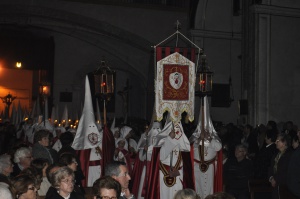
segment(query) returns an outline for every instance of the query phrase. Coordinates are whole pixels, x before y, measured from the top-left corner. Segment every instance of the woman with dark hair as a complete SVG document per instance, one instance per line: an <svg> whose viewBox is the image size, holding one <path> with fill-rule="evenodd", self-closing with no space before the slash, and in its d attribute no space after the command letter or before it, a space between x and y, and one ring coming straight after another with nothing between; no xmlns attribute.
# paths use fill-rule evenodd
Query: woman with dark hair
<svg viewBox="0 0 300 199"><path fill-rule="evenodd" d="M53 164L53 158L50 153L48 148L47 148L49 145L49 136L50 132L48 130L44 129L37 131L34 136L34 145L32 150L32 154L34 158L34 159L39 158L46 158L50 164Z"/></svg>
<svg viewBox="0 0 300 199"><path fill-rule="evenodd" d="M80 161L77 155L75 150L71 147L72 144L74 139L74 135L69 131L65 132L66 133L61 134L60 139L62 146L62 147L58 153L59 157L59 163L61 160L61 158L63 154L72 154L75 159L77 163L77 170L73 173L75 173L76 184L80 186L81 188L81 192L84 193L85 193L83 187L82 189L82 185L81 181L84 179L84 175L82 170L81 167ZM67 166L66 162L61 162L66 166ZM70 163L70 159L69 157L68 164Z"/></svg>
<svg viewBox="0 0 300 199"><path fill-rule="evenodd" d="M104 176L100 178L93 183L93 188L94 194L101 198L105 198L118 199L121 194L121 186L119 182L110 176ZM94 198L96 198L95 196Z"/></svg>
<svg viewBox="0 0 300 199"><path fill-rule="evenodd" d="M59 159L59 163L63 165L67 166L73 170L75 172L77 170L77 166L78 164L74 155L70 153L65 153L61 154L61 155Z"/></svg>
<svg viewBox="0 0 300 199"><path fill-rule="evenodd" d="M14 178L12 182L13 194L15 197L13 198L22 199L37 199L37 189L35 183L35 179L33 176L25 174L21 174Z"/></svg>
<svg viewBox="0 0 300 199"><path fill-rule="evenodd" d="M32 167L39 171L42 175L42 181L40 185L40 189L38 191L38 195L41 196L45 196L48 190L51 185L47 178L46 173L46 169L48 168L49 164L47 159L43 158L37 158L39 159L34 159L31 163L31 167Z"/></svg>
<svg viewBox="0 0 300 199"><path fill-rule="evenodd" d="M42 171L40 171L36 169L33 167L29 167L21 171L20 175L29 175L33 177L35 181L35 183L34 183L36 188L38 189L36 190L39 190L41 185L42 179Z"/></svg>
<svg viewBox="0 0 300 199"><path fill-rule="evenodd" d="M291 148L290 147L291 143L291 139L289 135L282 133L278 135L275 143L278 150L278 153L272 159L270 170L269 181L271 184L273 188L272 197L272 199L285 198L292 198L290 191L287 188L287 172L290 159L292 152Z"/></svg>
<svg viewBox="0 0 300 199"><path fill-rule="evenodd" d="M75 175L75 183L74 190L79 193L83 193L81 194L84 195L84 190L82 186L81 180L83 179L80 174L80 173L77 172L78 168L78 161L77 163L76 158L73 154L69 153L62 153L59 159L59 163L65 166L67 166L71 169L72 169Z"/></svg>

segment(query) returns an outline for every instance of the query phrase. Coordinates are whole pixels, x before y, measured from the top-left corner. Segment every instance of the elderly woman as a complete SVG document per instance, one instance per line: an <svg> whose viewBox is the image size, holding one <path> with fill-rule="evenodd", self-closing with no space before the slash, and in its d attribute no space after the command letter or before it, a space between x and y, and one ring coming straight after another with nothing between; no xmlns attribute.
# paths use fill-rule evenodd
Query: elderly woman
<svg viewBox="0 0 300 199"><path fill-rule="evenodd" d="M200 199L200 196L198 195L197 194L194 190L190 189L184 189L177 191L177 192L174 197L174 199Z"/></svg>
<svg viewBox="0 0 300 199"><path fill-rule="evenodd" d="M52 194L48 194L46 195L46 199L66 199L64 198L73 199L84 199L84 197L80 194L74 191L74 185L75 181L74 178L75 178L73 170L68 167L65 166L58 169L51 175L50 180L52 187L56 188L57 191L56 192L52 192Z"/></svg>
<svg viewBox="0 0 300 199"><path fill-rule="evenodd" d="M35 159L38 158L46 158L50 164L53 164L53 159L49 150L47 147L49 146L49 136L50 132L49 131L45 129L40 129L42 130L37 131L34 136L34 145L32 151L33 156Z"/></svg>
<svg viewBox="0 0 300 199"><path fill-rule="evenodd" d="M101 198L105 198L118 199L121 193L121 186L119 182L110 176L103 176L94 182L93 187L94 192L96 196L95 195L94 199L98 198L98 196Z"/></svg>
<svg viewBox="0 0 300 199"><path fill-rule="evenodd" d="M29 175L25 174L21 174L14 178L12 182L13 191L15 198L20 199L37 199L37 189L35 186L35 182L36 180L34 176Z"/></svg>
<svg viewBox="0 0 300 199"><path fill-rule="evenodd" d="M30 165L33 158L32 155L31 150L27 147L22 147L18 149L17 149L15 153L14 154L14 160L15 164L13 168L13 172L11 174L12 177L19 175L22 170L28 168Z"/></svg>
<svg viewBox="0 0 300 199"><path fill-rule="evenodd" d="M10 174L13 170L13 165L10 159L10 155L5 154L0 156L0 198L4 198L8 199L12 198L12 195L10 189L11 188L10 185L11 185L8 178Z"/></svg>

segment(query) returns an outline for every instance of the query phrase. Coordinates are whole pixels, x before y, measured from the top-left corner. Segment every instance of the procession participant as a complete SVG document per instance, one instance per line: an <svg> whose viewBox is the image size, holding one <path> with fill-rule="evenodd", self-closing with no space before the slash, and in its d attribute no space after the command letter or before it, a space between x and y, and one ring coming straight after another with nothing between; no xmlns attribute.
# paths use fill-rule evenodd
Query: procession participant
<svg viewBox="0 0 300 199"><path fill-rule="evenodd" d="M56 132L56 135L58 136L54 137L53 141L53 145L52 148L58 152L62 147L62 144L60 140L60 136L67 131L66 130L64 127L60 126L55 128Z"/></svg>
<svg viewBox="0 0 300 199"><path fill-rule="evenodd" d="M130 155L134 158L137 151L137 144L135 140L131 138L133 134L134 133L132 128L128 126L127 127L126 125L121 128L120 129L120 136L125 139L127 140L128 144L128 151L132 154Z"/></svg>
<svg viewBox="0 0 300 199"><path fill-rule="evenodd" d="M127 140L123 138L120 138L116 140L116 147L114 157L113 159L116 161L124 162L127 166L130 174L131 174L132 168L132 162L130 157L131 155L129 151L128 150L128 145Z"/></svg>
<svg viewBox="0 0 300 199"><path fill-rule="evenodd" d="M32 118L28 118L26 122L23 126L23 130L25 135L24 138L24 142L27 143L27 144L32 146L33 144L34 135L35 131L35 125L37 125L33 123L33 119Z"/></svg>
<svg viewBox="0 0 300 199"><path fill-rule="evenodd" d="M91 187L96 180L100 178L101 172L102 146L102 138L103 134L98 129L95 120L94 111L93 111L91 94L89 82L88 78L86 75L85 90L85 98L83 111L79 122L78 127L72 146L75 150L79 150L78 153L81 165L85 178L82 182L82 185L85 186Z"/></svg>
<svg viewBox="0 0 300 199"><path fill-rule="evenodd" d="M133 194L137 196L138 199L142 199L144 198L146 194L146 190L147 178L145 178L145 176L147 169L150 165L151 158L153 149L153 145L155 144L156 136L161 130L160 127L160 123L155 121L152 125L151 129L149 129L148 125L146 125L145 130L146 131L142 134L137 146L138 150L138 155L137 155L132 173L133 185L132 190Z"/></svg>
<svg viewBox="0 0 300 199"><path fill-rule="evenodd" d="M157 135L157 140L153 151L149 175L148 184L147 195L151 198L163 199L166 198L173 198L176 192L184 188L190 188L194 189L194 186L192 176L192 163L190 157L190 143L185 135L182 127L181 122L175 123L174 125L172 121L166 125L159 135ZM159 184L159 189L157 188L157 184Z"/></svg>
<svg viewBox="0 0 300 199"><path fill-rule="evenodd" d="M197 194L199 194L201 198L205 198L206 196L222 190L215 190L217 187L214 188L214 184L215 178L219 178L219 182L222 176L221 172L222 164L222 157L217 157L217 153L221 150L222 146L221 142L214 128L211 120L209 114L209 110L208 106L207 97L204 97L200 112L199 122L195 131L191 137L190 136L190 141L193 147L194 161L194 170L195 186Z"/></svg>

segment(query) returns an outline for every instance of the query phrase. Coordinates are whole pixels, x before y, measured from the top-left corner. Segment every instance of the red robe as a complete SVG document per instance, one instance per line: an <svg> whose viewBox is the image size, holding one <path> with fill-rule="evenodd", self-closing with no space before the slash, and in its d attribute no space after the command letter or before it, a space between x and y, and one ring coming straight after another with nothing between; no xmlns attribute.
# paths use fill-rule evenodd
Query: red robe
<svg viewBox="0 0 300 199"><path fill-rule="evenodd" d="M131 178L132 178L131 182L133 183L132 186L132 191L133 195L138 196L138 194L140 183L143 183L144 185L144 182L140 182L143 169L146 164L146 159L145 161L141 161L138 154L137 153L134 166L132 172Z"/></svg>
<svg viewBox="0 0 300 199"><path fill-rule="evenodd" d="M221 150L217 152L217 158L216 156L217 163L217 167L213 169L215 169L214 184L214 188L213 192L215 193L218 192L222 192L223 190L223 161L222 148ZM192 161L194 158L194 148L192 143L191 148L191 155ZM192 165L193 177L194 175L194 162ZM193 179L195 179L194 176Z"/></svg>
<svg viewBox="0 0 300 199"><path fill-rule="evenodd" d="M82 181L82 186L87 187L89 166L104 165L113 161L113 156L115 148L115 140L111 133L106 125L103 128L102 150L101 156L101 160L97 161L89 161L90 159L90 155L91 149L79 150L78 149L77 154L80 160L83 173L85 177ZM105 171L104 172L105 166L101 166L101 176L103 176Z"/></svg>
<svg viewBox="0 0 300 199"><path fill-rule="evenodd" d="M160 147L154 147L153 150L151 163L149 168L147 168L147 173L148 177L147 188L146 199L163 199L165 198L160 198L160 193L159 180L160 178L159 171L160 155L159 157ZM183 188L189 188L195 190L194 183L192 172L192 161L190 156L190 152L181 152L182 156L183 168Z"/></svg>

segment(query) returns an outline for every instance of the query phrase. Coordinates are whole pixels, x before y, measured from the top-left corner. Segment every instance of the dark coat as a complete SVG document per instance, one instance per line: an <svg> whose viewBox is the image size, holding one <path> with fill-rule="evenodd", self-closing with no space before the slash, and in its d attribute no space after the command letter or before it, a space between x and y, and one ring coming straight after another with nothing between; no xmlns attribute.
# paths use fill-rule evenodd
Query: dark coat
<svg viewBox="0 0 300 199"><path fill-rule="evenodd" d="M226 185L226 191L228 189L227 188L232 189L248 189L248 180L252 177L253 173L253 165L251 160L246 158L242 161L238 162L236 158L229 158L224 165L223 170L223 175L224 185Z"/></svg>
<svg viewBox="0 0 300 199"><path fill-rule="evenodd" d="M291 156L287 174L287 184L290 191L298 198L300 198L300 160L300 147L298 147Z"/></svg>
<svg viewBox="0 0 300 199"><path fill-rule="evenodd" d="M269 178L272 176L276 182L276 186L275 186L273 191L272 198L278 198L278 190L280 190L279 192L280 198L293 198L289 196L291 195L291 194L287 188L287 173L290 160L291 156L293 152L289 147L280 158L277 164L277 172L274 172L275 159L278 153L274 155L271 161L271 164Z"/></svg>
<svg viewBox="0 0 300 199"><path fill-rule="evenodd" d="M224 165L223 170L223 176L224 184L226 188L226 192L230 193L231 194L236 198L249 198L250 195L248 187L248 182L251 177L252 179L253 173L253 165L251 160L246 158L239 162L238 162L236 158L229 158Z"/></svg>
<svg viewBox="0 0 300 199"><path fill-rule="evenodd" d="M270 171L271 161L274 156L274 155L278 153L278 151L275 144L274 143L270 145L270 146L262 148L258 154L255 160L254 167L254 172L255 178L260 179L268 179L269 171Z"/></svg>
<svg viewBox="0 0 300 199"><path fill-rule="evenodd" d="M57 191L54 187L50 187L45 197L45 199L64 199L63 197L59 195ZM84 196L73 191L70 196L70 199L84 199Z"/></svg>
<svg viewBox="0 0 300 199"><path fill-rule="evenodd" d="M50 164L53 164L53 159L49 150L48 149L37 142L38 143L35 143L32 149L32 155L34 159L40 158L44 158L47 159Z"/></svg>
<svg viewBox="0 0 300 199"><path fill-rule="evenodd" d="M12 163L14 164L13 171L10 175L12 178L15 177L21 173L21 169L20 169L18 164L16 163Z"/></svg>

